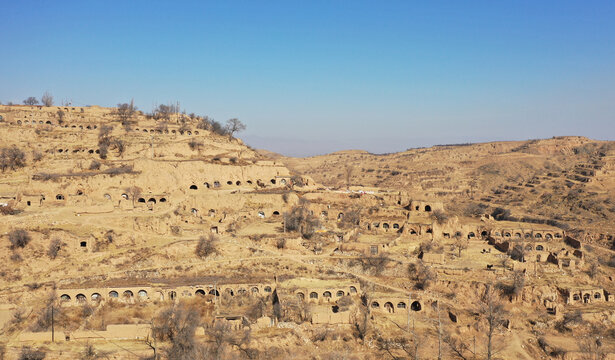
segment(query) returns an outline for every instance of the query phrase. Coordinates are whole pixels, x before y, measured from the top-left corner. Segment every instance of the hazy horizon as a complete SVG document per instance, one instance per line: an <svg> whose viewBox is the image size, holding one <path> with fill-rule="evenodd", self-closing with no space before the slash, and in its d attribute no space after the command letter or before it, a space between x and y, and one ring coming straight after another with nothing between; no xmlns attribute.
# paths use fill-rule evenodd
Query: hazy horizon
<svg viewBox="0 0 615 360"><path fill-rule="evenodd" d="M379 154L438 144L532 139L575 134L601 140L615 139L615 3L604 1L431 2L419 5L404 1L376 2L359 1L267 2L182 2L180 6L157 1L109 2L102 3L22 1L3 4L4 29L0 34L4 52L0 60L0 102L21 103L25 98L51 92L58 104L65 100L77 106L91 105L112 106L134 99L139 109L149 113L155 105L180 102L181 109L222 121L236 116L248 126L239 136L252 146L292 156L310 156L355 148Z"/></svg>

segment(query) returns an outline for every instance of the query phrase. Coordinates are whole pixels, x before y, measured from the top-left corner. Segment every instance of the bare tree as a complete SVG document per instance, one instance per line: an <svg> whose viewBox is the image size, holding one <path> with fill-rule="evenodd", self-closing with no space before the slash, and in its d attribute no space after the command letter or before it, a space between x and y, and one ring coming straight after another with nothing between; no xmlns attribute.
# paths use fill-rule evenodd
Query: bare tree
<svg viewBox="0 0 615 360"><path fill-rule="evenodd" d="M7 169L15 170L15 169L23 167L26 165L26 157L24 152L20 149L15 146L7 147L0 149L0 167L3 172Z"/></svg>
<svg viewBox="0 0 615 360"><path fill-rule="evenodd" d="M467 344L459 339L454 337L450 333L445 332L442 340L447 346L450 354L454 359L469 360L470 356L474 355Z"/></svg>
<svg viewBox="0 0 615 360"><path fill-rule="evenodd" d="M135 199L137 199L142 194L142 190L140 187L136 186L132 186L125 189L126 193L130 198L132 201L133 209L135 206Z"/></svg>
<svg viewBox="0 0 615 360"><path fill-rule="evenodd" d="M458 253L458 257L462 257L461 256L462 251L468 248L468 240L459 234L455 234L454 246Z"/></svg>
<svg viewBox="0 0 615 360"><path fill-rule="evenodd" d="M127 126L131 125L134 121L133 122L133 117L135 116L137 109L134 105L134 99L129 103L122 103L117 105L117 108L115 113L119 120L121 121L122 125Z"/></svg>
<svg viewBox="0 0 615 360"><path fill-rule="evenodd" d="M53 97L49 92L45 92L41 98L41 101L44 106L48 107L53 106Z"/></svg>
<svg viewBox="0 0 615 360"><path fill-rule="evenodd" d="M600 271L600 265L595 261L591 261L589 264L589 265L586 272L590 278L594 279L599 275Z"/></svg>
<svg viewBox="0 0 615 360"><path fill-rule="evenodd" d="M600 360L604 359L608 350L603 348L603 344L602 335L599 329L594 326L593 325L588 333L587 333L579 339L578 344L580 351L585 355L582 359L593 360Z"/></svg>
<svg viewBox="0 0 615 360"><path fill-rule="evenodd" d="M344 177L346 184L347 188L351 187L350 186L351 180L355 170L354 166L350 165L346 165L344 169Z"/></svg>
<svg viewBox="0 0 615 360"><path fill-rule="evenodd" d="M239 119L235 118L232 118L227 121L225 128L227 134L232 138L236 132L240 132L246 129L246 125L242 123Z"/></svg>
<svg viewBox="0 0 615 360"><path fill-rule="evenodd" d="M34 97L29 97L23 101L23 104L28 105L37 105L39 103L37 99Z"/></svg>
<svg viewBox="0 0 615 360"><path fill-rule="evenodd" d="M186 307L182 305L178 305L167 308L160 312L156 318L152 321L152 335L156 340L167 341L171 344L169 348L165 349L167 359L174 360L185 360L198 358L196 355L202 352L201 346L194 339L196 327L201 323L199 313L196 309Z"/></svg>
<svg viewBox="0 0 615 360"><path fill-rule="evenodd" d="M211 128L211 126L213 119L207 116L205 116L200 118L196 126L197 128L198 129L207 130Z"/></svg>
<svg viewBox="0 0 615 360"><path fill-rule="evenodd" d="M480 300L478 311L481 317L487 324L487 330L486 334L487 338L487 360L491 360L498 351L494 347L494 337L497 330L505 325L506 320L505 319L506 312L503 305L500 300L497 293L492 285L488 284Z"/></svg>
<svg viewBox="0 0 615 360"><path fill-rule="evenodd" d="M300 198L299 204L293 207L290 212L284 213L284 233L286 230L295 231L299 231L304 238L308 239L312 237L316 230L320 226L320 222L318 218L309 212L308 206L309 202Z"/></svg>
<svg viewBox="0 0 615 360"><path fill-rule="evenodd" d="M416 282L415 287L419 289L427 289L436 278L436 274L432 271L430 267L426 265L421 261L416 262L418 263L410 263L408 266L408 274L410 278Z"/></svg>
<svg viewBox="0 0 615 360"><path fill-rule="evenodd" d="M65 115L64 111L60 109L59 109L56 114L56 115L58 118L58 122L61 126L64 123Z"/></svg>

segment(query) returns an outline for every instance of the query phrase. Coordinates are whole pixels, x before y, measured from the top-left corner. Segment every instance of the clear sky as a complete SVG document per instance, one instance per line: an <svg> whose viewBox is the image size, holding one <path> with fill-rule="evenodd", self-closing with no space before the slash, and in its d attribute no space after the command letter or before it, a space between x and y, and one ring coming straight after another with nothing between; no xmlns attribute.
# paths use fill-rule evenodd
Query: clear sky
<svg viewBox="0 0 615 360"><path fill-rule="evenodd" d="M0 102L15 102L50 91L58 101L67 100L76 105L96 104L110 107L133 98L140 110L149 111L157 104L179 101L182 109L222 121L235 116L247 124L247 130L239 135L250 145L298 157L346 149L361 149L381 153L434 144L526 139L566 135L582 135L598 139L615 139L615 1L518 0L510 1L366 1L354 0L292 1L0 1Z"/></svg>

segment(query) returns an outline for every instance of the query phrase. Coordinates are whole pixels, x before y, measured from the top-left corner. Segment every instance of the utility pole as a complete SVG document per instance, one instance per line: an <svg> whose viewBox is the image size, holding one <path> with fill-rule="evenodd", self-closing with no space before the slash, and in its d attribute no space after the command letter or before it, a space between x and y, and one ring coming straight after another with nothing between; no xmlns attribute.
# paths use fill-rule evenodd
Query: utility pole
<svg viewBox="0 0 615 360"><path fill-rule="evenodd" d="M438 326L438 360L442 360L441 347L442 331L441 326L442 326L440 314L439 298L437 301L437 306Z"/></svg>
<svg viewBox="0 0 615 360"><path fill-rule="evenodd" d="M410 311L411 297L411 293L409 293L408 298L407 315L407 330L410 331Z"/></svg>
<svg viewBox="0 0 615 360"><path fill-rule="evenodd" d="M52 303L51 308L51 319L52 337L52 343L55 342L54 325L54 307Z"/></svg>

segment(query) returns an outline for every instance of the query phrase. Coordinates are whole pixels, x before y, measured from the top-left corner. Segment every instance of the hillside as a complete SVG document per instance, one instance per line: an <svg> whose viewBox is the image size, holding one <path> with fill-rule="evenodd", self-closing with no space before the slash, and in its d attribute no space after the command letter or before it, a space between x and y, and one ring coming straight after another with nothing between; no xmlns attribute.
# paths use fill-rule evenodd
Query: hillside
<svg viewBox="0 0 615 360"><path fill-rule="evenodd" d="M311 176L316 181L330 188L363 187L373 187L407 191L423 198L435 198L445 202L448 211L460 215L470 215L479 205L487 212L499 207L511 210L512 217L555 221L590 242L595 241L605 246L612 246L612 236L615 232L615 204L612 197L615 191L615 142L597 141L581 137L561 137L542 140L435 146L430 148L412 149L399 153L379 155L359 151L343 152L307 158L277 158L294 171Z"/></svg>
<svg viewBox="0 0 615 360"><path fill-rule="evenodd" d="M0 274L0 352L6 359L20 359L30 351L45 353L45 359L141 358L188 359L327 359L486 358L490 348L500 359L577 358L588 355L615 354L615 254L613 250L615 143L572 137L530 141L441 146L379 156L356 150L303 159L283 157L252 149L203 118L174 113L159 117L138 112L125 115L115 108L83 107L0 106L0 259L5 265Z"/></svg>

